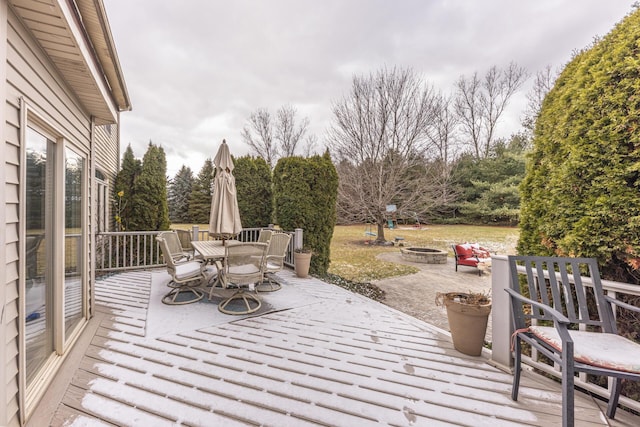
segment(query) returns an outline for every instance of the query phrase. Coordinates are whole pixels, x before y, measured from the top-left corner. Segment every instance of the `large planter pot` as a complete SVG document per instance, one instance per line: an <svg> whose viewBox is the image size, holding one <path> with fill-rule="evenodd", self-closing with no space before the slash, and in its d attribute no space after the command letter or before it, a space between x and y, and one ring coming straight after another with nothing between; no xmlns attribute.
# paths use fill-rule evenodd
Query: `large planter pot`
<svg viewBox="0 0 640 427"><path fill-rule="evenodd" d="M304 278L308 276L310 264L310 260L313 253L294 252L294 269L297 277Z"/></svg>
<svg viewBox="0 0 640 427"><path fill-rule="evenodd" d="M478 300L477 296L463 293L448 293L439 295L439 300L446 307L449 325L455 350L467 355L474 356L480 356L484 342L489 315L491 310L491 303L489 299L485 297Z"/></svg>

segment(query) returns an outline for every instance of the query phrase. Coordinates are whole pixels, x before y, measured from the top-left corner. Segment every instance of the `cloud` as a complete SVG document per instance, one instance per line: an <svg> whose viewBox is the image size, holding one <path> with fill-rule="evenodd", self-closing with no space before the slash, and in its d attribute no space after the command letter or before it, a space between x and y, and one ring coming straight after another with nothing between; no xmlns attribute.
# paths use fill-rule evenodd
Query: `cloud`
<svg viewBox="0 0 640 427"><path fill-rule="evenodd" d="M549 65L560 67L571 58L572 51L586 47L596 35L603 36L631 10L631 2L548 0L517 2L510 0L400 0L393 2L385 0L272 0L268 1L238 0L231 1L211 0L104 0L134 110L122 114L122 144L131 143L137 156L142 156L150 139L162 145L167 153L170 176L186 163L197 173L204 160L226 138L234 155L246 155L250 149L241 141L240 132L251 112L258 108L267 108L274 112L282 105L291 104L311 120L310 127L322 142L324 130L331 124L331 103L348 93L353 75L370 73L386 66L411 67L437 88L448 93L458 77L478 71L481 75L492 65L505 66L513 60L533 73ZM507 135L518 128L526 86L512 103L499 131Z"/></svg>

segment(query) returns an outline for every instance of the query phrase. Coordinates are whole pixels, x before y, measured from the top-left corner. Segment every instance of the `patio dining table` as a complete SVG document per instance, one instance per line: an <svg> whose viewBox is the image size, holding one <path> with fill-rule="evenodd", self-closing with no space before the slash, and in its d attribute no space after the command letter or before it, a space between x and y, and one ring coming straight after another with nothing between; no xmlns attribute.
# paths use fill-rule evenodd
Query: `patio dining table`
<svg viewBox="0 0 640 427"><path fill-rule="evenodd" d="M217 287L223 287L217 261L224 263L224 261L226 254L225 244L240 242L236 240L228 240L224 241L220 240L200 240L196 241L191 241L191 244L197 253L198 252L207 263L214 264L218 269L218 273L215 282L210 286Z"/></svg>

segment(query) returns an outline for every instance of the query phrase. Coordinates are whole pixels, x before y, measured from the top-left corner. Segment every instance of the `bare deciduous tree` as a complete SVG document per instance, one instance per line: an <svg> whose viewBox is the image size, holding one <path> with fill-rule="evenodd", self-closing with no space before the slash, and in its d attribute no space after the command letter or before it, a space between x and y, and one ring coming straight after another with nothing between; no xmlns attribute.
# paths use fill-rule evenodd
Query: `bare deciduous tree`
<svg viewBox="0 0 640 427"><path fill-rule="evenodd" d="M421 213L430 194L430 184L424 171L426 150L430 144L425 131L433 119L435 97L432 88L428 86L409 69L381 69L375 74L353 78L351 92L332 106L334 120L328 132L328 143L337 161L340 179L339 190L339 211L345 218L358 221L373 221L377 226L377 242L384 242L384 227L386 223L386 205L396 204L398 209Z"/></svg>
<svg viewBox="0 0 640 427"><path fill-rule="evenodd" d="M453 163L458 153L457 147L456 132L458 124L458 119L453 109L453 102L450 96L440 94L435 98L434 120L427 130L427 137L435 149L430 151L434 157L428 170L431 175L435 195L440 208L446 206L454 202L458 195L458 193L453 183L452 175Z"/></svg>
<svg viewBox="0 0 640 427"><path fill-rule="evenodd" d="M306 135L310 120L306 117L297 122L297 110L288 104L278 109L274 120L267 109L260 108L250 115L247 125L243 128L242 135L243 140L249 145L253 153L265 159L272 168L279 157L287 157L295 155L300 143Z"/></svg>
<svg viewBox="0 0 640 427"><path fill-rule="evenodd" d="M538 115L545 97L553 87L558 74L557 72L553 72L551 66L547 65L543 70L537 72L534 81L532 89L527 95L527 106L523 120L523 126L531 133L533 132Z"/></svg>
<svg viewBox="0 0 640 427"><path fill-rule="evenodd" d="M266 160L271 167L278 156L277 148L273 136L274 132L271 115L267 109L259 108L249 116L248 124L243 128L242 135L243 140L247 143L253 152Z"/></svg>
<svg viewBox="0 0 640 427"><path fill-rule="evenodd" d="M289 157L294 155L299 143L305 136L309 123L309 119L305 117L297 125L296 118L297 110L290 105L286 105L277 110L275 129L276 127L276 139L279 143L280 152L283 157Z"/></svg>
<svg viewBox="0 0 640 427"><path fill-rule="evenodd" d="M480 158L488 156L493 141L498 120L502 115L510 99L526 80L528 76L526 70L512 62L506 69L500 70L496 66L492 66L481 81L476 71L470 78L461 75L456 84L457 92L455 100L455 110L459 120L463 134L468 138L468 142L472 147L475 157Z"/></svg>

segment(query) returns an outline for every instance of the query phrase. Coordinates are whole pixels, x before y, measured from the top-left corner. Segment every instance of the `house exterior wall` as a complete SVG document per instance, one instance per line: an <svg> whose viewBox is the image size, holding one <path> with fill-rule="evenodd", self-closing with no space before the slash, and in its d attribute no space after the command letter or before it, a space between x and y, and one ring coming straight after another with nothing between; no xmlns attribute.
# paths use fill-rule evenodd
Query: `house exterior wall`
<svg viewBox="0 0 640 427"><path fill-rule="evenodd" d="M39 398L37 393L25 403L25 385L21 375L21 323L21 288L24 292L25 260L20 258L26 249L21 222L21 176L26 165L21 164L23 148L21 138L23 132L25 109L54 128L72 145L86 156L88 172L88 204L83 210L90 235L87 246L85 283L87 295L93 294L90 286L93 282L92 262L93 232L95 228L95 169L99 169L112 184L119 165L119 133L117 123L107 126L94 126L94 121L32 35L5 0L0 0L0 61L4 62L0 70L0 93L4 94L4 103L1 115L0 199L5 206L0 211L0 223L4 230L0 234L0 260L1 266L0 299L2 314L0 318L0 338L4 344L0 353L0 426L19 426L25 422ZM63 354L47 368L47 377L41 387L43 393L70 348L66 348ZM93 298L88 298L89 312L91 312Z"/></svg>

